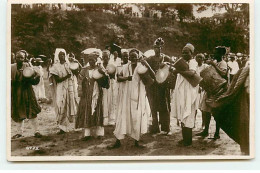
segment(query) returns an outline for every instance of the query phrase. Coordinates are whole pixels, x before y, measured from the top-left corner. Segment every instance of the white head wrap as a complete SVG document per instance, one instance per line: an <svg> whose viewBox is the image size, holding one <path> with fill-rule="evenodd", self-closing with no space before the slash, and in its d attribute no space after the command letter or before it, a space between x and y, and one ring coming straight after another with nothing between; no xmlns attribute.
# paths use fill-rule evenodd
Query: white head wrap
<svg viewBox="0 0 260 173"><path fill-rule="evenodd" d="M60 62L59 59L59 53L62 52L65 54L65 60L68 64L69 62L68 57L67 57L65 49L60 48L56 48L55 53L54 59L54 63Z"/></svg>

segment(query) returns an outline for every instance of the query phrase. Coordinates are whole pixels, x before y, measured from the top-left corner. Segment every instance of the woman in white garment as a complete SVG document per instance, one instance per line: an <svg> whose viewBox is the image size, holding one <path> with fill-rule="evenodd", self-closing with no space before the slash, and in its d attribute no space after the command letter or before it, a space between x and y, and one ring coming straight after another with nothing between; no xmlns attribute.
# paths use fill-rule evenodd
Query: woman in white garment
<svg viewBox="0 0 260 173"><path fill-rule="evenodd" d="M138 67L142 63L138 63L139 55L139 51L135 49L130 51L129 55L131 63L125 64L120 74L118 74L118 81L126 84L122 85L124 91L122 96L120 98L120 102L118 106L118 112L115 130L114 129L114 134L117 140L114 145L108 147L108 149L112 149L119 148L121 144L120 140L124 139L125 135L129 135L131 137L135 140L134 146L143 148L143 146L139 144L139 142L141 135L147 133L148 129L148 121L150 109L147 99L146 95L145 86L142 81L137 71Z"/></svg>
<svg viewBox="0 0 260 173"><path fill-rule="evenodd" d="M69 62L66 55L66 51L63 49L56 49L53 66L50 69L50 78L52 78L53 85L51 85L55 88L54 91L55 112L57 117L56 119L60 130L59 130L58 134L63 134L72 130L73 130L73 126L72 125L73 119L77 112L76 99L74 89L72 74L71 70L69 68Z"/></svg>
<svg viewBox="0 0 260 173"><path fill-rule="evenodd" d="M45 93L44 81L43 77L44 73L43 69L41 65L43 62L41 58L36 58L35 61L34 69L40 74L40 82L36 85L33 86L33 87L37 100L45 99L46 98Z"/></svg>
<svg viewBox="0 0 260 173"><path fill-rule="evenodd" d="M198 64L195 59L192 58L192 54L194 53L194 47L192 44L188 44L183 48L182 52L182 56L184 60L188 63L189 67L190 68L186 71L176 71L180 74L178 74L175 88L174 99L174 105L173 110L176 117L181 123L182 130L183 140L179 141L179 145L188 146L192 144L192 128L194 128L195 122L195 117L196 111L198 107L198 102L195 100L197 99L199 86L193 87L184 76L190 78L192 78L197 71L198 69Z"/></svg>

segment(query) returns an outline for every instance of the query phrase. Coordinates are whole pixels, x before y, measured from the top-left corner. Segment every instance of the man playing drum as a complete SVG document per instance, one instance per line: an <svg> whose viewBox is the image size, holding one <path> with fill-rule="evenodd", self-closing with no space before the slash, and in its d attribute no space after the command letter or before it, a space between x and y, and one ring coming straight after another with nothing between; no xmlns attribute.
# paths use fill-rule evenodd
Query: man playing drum
<svg viewBox="0 0 260 173"><path fill-rule="evenodd" d="M151 85L146 87L147 96L148 98L151 109L152 116L153 120L152 121L152 125L150 131L153 134L160 133L160 130L167 134L170 132L170 91L167 87L160 85L156 82L155 82ZM154 74L158 71L158 69L163 67L165 65L164 62L167 61L163 54L161 54L161 50L164 44L163 38L159 38L155 40L153 47L154 47L155 55L150 57L146 58L146 60L150 67L149 70L151 71L152 69L152 72L150 73L153 78L155 78ZM161 125L161 129L159 128L159 124ZM159 122L158 119L158 112L159 114Z"/></svg>
<svg viewBox="0 0 260 173"><path fill-rule="evenodd" d="M198 64L195 59L192 58L192 54L194 53L194 47L193 45L188 43L183 49L182 52L182 58L188 63L188 67L189 68L184 71L175 70L179 73L177 76L176 84L174 94L173 110L173 114L177 119L177 120L181 122L181 126L182 130L183 140L179 141L178 145L188 146L192 144L192 128L194 128L195 122L195 117L196 111L198 108L198 103L196 100L198 96L199 85L195 86L192 85L187 79L187 78L191 79L195 77L196 73L198 74Z"/></svg>
<svg viewBox="0 0 260 173"><path fill-rule="evenodd" d="M216 47L215 50L214 59L218 62L216 63L213 61L209 61L208 63L214 67L219 75L224 79L227 79L227 63L223 60L223 56L224 56L226 52L226 48L224 47ZM195 135L204 137L208 136L208 132L211 118L210 113L208 113L205 118L205 127L203 131ZM211 108L206 104L206 100L210 97L214 97L215 96L209 93L206 93L204 96L202 103L201 109L204 111L208 112L212 112ZM213 140L214 139L215 140L220 138L219 133L220 128L218 123L216 123L216 129ZM222 88L222 92L224 92L225 91L227 86L225 84Z"/></svg>
<svg viewBox="0 0 260 173"><path fill-rule="evenodd" d="M24 62L26 58L27 54L25 51L18 51L16 54L16 63L12 64L11 67L11 116L13 121L17 123L17 130L16 134L12 137L14 139L19 138L23 136L23 120L28 119L29 119L34 130L35 131L34 136L40 138L38 137L42 137L38 130L37 114L41 113L41 108L37 102L35 94L33 90L32 85L36 85L39 83L40 79L40 75L36 72L30 76L24 76L23 73L26 68L30 68L28 63Z"/></svg>

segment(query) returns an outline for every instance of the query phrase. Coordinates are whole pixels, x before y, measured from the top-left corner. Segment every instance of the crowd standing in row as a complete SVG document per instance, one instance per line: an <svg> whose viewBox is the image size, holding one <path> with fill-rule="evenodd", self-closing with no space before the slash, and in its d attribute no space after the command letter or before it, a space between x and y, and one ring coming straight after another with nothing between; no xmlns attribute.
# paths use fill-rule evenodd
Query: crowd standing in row
<svg viewBox="0 0 260 173"><path fill-rule="evenodd" d="M202 112L202 121L203 131L195 135L206 137L208 133L211 116L215 117L216 123L215 140L220 138L219 133L220 127L233 139L240 144L242 153L249 154L249 58L240 54L227 53L225 47L216 47L214 51L214 57L201 53L194 56L194 45L187 43L183 49L181 58L171 58L161 52L164 42L161 37L154 41L153 49L143 53L137 49L115 49L119 47L110 46L103 50L92 48L87 49L82 52L82 58L80 62L76 59L73 53L66 54L65 49L57 48L53 59L49 59L47 68L52 94L53 104L59 129L58 134L63 134L76 129L82 129L83 133L82 140L87 141L93 137L102 138L105 134L104 126L111 125L115 127L114 134L117 141L107 149L119 148L126 134L135 140L134 145L141 148L145 147L139 143L141 135L146 133L170 135L173 133L170 126L171 116L177 119L177 123L181 126L183 138L178 144L184 146L192 145L192 130L195 125L196 116L199 110ZM26 51L22 50L12 55L11 84L11 117L18 124L16 134L11 138L15 139L23 136L23 124L25 119L29 119L34 129L34 136L40 138L42 134L38 131L37 116L41 111L38 101L46 98L44 87L42 61L41 56L30 60ZM227 100L239 98L240 102L235 105L235 109L223 113L223 104ZM239 131L242 123L245 130L243 134ZM236 128L225 128L231 125ZM232 115L226 117L222 114ZM244 98L241 93L246 93ZM243 109L247 104L247 110ZM244 110L243 115L240 110Z"/></svg>

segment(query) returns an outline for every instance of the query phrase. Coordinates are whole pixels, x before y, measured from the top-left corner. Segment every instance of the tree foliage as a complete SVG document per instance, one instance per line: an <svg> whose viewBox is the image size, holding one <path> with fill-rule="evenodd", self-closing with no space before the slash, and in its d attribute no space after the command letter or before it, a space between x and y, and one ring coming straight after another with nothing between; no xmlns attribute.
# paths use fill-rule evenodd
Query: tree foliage
<svg viewBox="0 0 260 173"><path fill-rule="evenodd" d="M143 51L151 49L154 40L158 37L162 37L165 41L165 46L163 51L170 56L176 56L180 55L182 47L188 42L194 44L197 53L202 52L211 52L215 46L221 45L231 47L231 51L248 53L249 47L249 28L245 25L238 25L233 18L235 16L243 15L245 20L249 20L249 16L245 17L248 6L242 5L237 8L231 7L237 10L233 13L229 12L225 13L226 22L222 22L218 24L212 22L212 18L205 18L195 21L186 24L182 19L192 18L192 6L189 4L178 4L174 6L165 5L156 7L157 9L164 9L165 14L168 8L177 8L179 17L183 23L179 22L173 22L173 19L165 16L160 19L148 18L147 17L139 18L132 17L128 15L118 15L101 12L102 9L111 9L111 5L100 5L99 8L93 8L97 6L89 5L77 5L84 10L74 11L65 11L57 9L55 10L42 7L29 9L19 8L19 5L12 5L11 39L12 51L13 52L23 49L34 55L44 54L50 57L56 48L63 48L70 52L74 52L78 58L81 51L87 48L94 47L104 49L107 44L116 43L125 48L135 47ZM213 8L213 6L205 6L201 3L201 8ZM242 8L243 14L240 13Z"/></svg>

